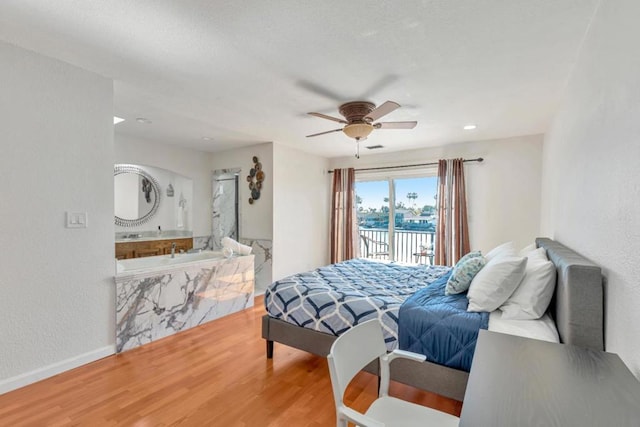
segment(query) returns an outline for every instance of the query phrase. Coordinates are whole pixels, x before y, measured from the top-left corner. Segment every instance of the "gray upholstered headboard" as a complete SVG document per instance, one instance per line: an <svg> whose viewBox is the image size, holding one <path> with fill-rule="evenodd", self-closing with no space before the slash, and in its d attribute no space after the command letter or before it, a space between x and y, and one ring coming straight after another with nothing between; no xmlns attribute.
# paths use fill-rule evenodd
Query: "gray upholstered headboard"
<svg viewBox="0 0 640 427"><path fill-rule="evenodd" d="M548 257L557 268L557 283L553 299L549 310L555 321L562 342L568 344L600 350L604 350L604 314L603 283L601 269L590 261L560 243L547 238L536 238L536 245L545 249Z"/></svg>

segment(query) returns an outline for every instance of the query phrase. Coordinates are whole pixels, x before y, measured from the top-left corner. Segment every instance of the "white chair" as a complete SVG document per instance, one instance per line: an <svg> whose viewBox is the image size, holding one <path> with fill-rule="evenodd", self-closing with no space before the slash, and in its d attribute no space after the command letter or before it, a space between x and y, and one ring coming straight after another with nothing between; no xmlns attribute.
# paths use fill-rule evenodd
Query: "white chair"
<svg viewBox="0 0 640 427"><path fill-rule="evenodd" d="M346 427L351 422L363 427L448 426L458 426L459 419L452 415L436 410L389 396L388 392L390 376L389 365L396 358L401 357L423 362L426 356L410 352L397 350L387 354L380 322L376 319L363 323L351 329L339 337L332 345L328 359L330 373L337 414L337 427ZM357 373L377 357L380 362L380 383L379 398L373 402L364 415L346 406L343 401L343 396L346 388Z"/></svg>

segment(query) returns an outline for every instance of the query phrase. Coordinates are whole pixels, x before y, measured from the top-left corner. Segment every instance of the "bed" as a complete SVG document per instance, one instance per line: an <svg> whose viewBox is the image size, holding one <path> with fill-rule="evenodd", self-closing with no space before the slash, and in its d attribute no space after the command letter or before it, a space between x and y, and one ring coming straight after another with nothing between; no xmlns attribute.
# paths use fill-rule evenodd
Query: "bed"
<svg viewBox="0 0 640 427"><path fill-rule="evenodd" d="M558 242L545 238L537 238L536 245L545 249L548 257L556 267L557 279L553 298L547 313L554 319L560 342L600 350L604 350L603 323L603 300L602 277L600 268L577 253ZM327 321L336 301L324 301L318 293L316 307L325 324L309 326L310 319L303 316L296 319L289 318L285 321L269 314L264 316L262 322L262 336L266 340L267 358L273 358L274 342L276 342L325 357L336 337L347 328L339 319L344 313L337 316L338 320ZM421 363L400 359L394 362L391 379L461 401L465 392L468 375L467 371L432 362ZM377 316L385 323L385 317L390 319L397 315L397 310L389 308L396 298L402 302L411 294L417 291L401 275L416 277L435 285L438 280L442 280L448 271L445 267L406 269L387 284L374 298L381 300L376 303L384 311ZM385 328L385 339L390 349L397 338L391 328ZM346 293L359 291L359 283L355 277L353 283L345 280ZM310 272L295 276L297 281L305 281ZM381 273L373 270L364 274L369 279ZM377 367L373 363L367 369L377 374ZM289 304L296 304L295 298L289 298ZM379 277L379 282L385 282L385 277ZM395 288L399 292L394 296Z"/></svg>

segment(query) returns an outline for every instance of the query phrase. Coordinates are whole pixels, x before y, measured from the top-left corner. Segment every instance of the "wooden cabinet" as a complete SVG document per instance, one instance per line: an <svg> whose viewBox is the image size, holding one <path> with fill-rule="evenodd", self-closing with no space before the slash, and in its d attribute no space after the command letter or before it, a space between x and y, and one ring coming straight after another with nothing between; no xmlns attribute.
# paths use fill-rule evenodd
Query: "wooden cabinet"
<svg viewBox="0 0 640 427"><path fill-rule="evenodd" d="M180 250L186 251L193 248L193 238L179 238L177 239L169 239L145 241L120 242L115 244L115 255L117 259L125 259L152 256L171 254L171 244L176 243L176 253L180 252Z"/></svg>

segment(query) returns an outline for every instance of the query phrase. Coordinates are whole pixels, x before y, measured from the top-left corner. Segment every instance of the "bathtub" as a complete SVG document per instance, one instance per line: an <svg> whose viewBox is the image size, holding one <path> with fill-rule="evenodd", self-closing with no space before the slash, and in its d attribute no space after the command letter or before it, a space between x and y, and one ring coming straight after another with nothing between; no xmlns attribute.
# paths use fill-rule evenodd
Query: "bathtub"
<svg viewBox="0 0 640 427"><path fill-rule="evenodd" d="M168 266L173 266L181 264L186 264L203 261L225 259L221 251L207 251L196 253L177 253L172 259L171 255L166 255L118 260L116 264L116 274L129 273L134 271L147 270L160 270L164 269Z"/></svg>
<svg viewBox="0 0 640 427"><path fill-rule="evenodd" d="M116 352L122 352L253 306L255 287L254 264L254 255L224 257L220 251L204 251L199 253L176 254L174 258L168 255L138 258L117 261L115 278L116 294Z"/></svg>

